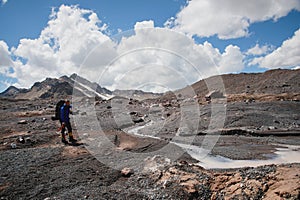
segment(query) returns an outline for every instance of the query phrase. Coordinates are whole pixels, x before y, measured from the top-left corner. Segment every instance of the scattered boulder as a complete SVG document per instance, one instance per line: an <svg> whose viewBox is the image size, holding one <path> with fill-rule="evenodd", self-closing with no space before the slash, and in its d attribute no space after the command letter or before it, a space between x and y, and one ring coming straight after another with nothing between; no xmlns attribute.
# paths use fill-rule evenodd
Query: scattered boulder
<svg viewBox="0 0 300 200"><path fill-rule="evenodd" d="M85 112L81 112L82 117L83 115L87 115L87 113Z"/></svg>
<svg viewBox="0 0 300 200"><path fill-rule="evenodd" d="M17 145L15 143L11 143L11 148L13 149L17 148Z"/></svg>
<svg viewBox="0 0 300 200"><path fill-rule="evenodd" d="M171 164L171 160L168 158L163 156L157 155L152 157L148 157L145 159L145 163L143 171L144 173L153 172L161 171L162 170L167 166Z"/></svg>
<svg viewBox="0 0 300 200"><path fill-rule="evenodd" d="M152 104L151 103L150 108L155 107L159 107L159 104Z"/></svg>
<svg viewBox="0 0 300 200"><path fill-rule="evenodd" d="M100 105L100 101L95 101L94 106Z"/></svg>
<svg viewBox="0 0 300 200"><path fill-rule="evenodd" d="M219 91L214 90L205 95L205 100L207 101L211 101L211 99L222 98L224 98L225 97L223 93Z"/></svg>
<svg viewBox="0 0 300 200"><path fill-rule="evenodd" d="M144 122L144 119L140 118L136 118L138 119L133 119L134 124L135 123L139 123Z"/></svg>
<svg viewBox="0 0 300 200"><path fill-rule="evenodd" d="M137 115L139 114L135 111L133 111L128 114L132 115Z"/></svg>
<svg viewBox="0 0 300 200"><path fill-rule="evenodd" d="M23 140L25 140L25 143L31 143L32 141L30 137L27 137Z"/></svg>
<svg viewBox="0 0 300 200"><path fill-rule="evenodd" d="M130 168L123 168L121 171L122 176L126 177L130 177L133 173L134 175L134 170Z"/></svg>
<svg viewBox="0 0 300 200"><path fill-rule="evenodd" d="M185 126L181 126L183 127L179 127L176 134L178 136L190 136L198 134L198 132L193 129L191 128L193 127Z"/></svg>
<svg viewBox="0 0 300 200"><path fill-rule="evenodd" d="M18 140L16 140L20 143L24 144L25 142L25 140L23 136L19 136Z"/></svg>
<svg viewBox="0 0 300 200"><path fill-rule="evenodd" d="M277 129L277 127L271 126L270 127L269 125L268 130L273 130Z"/></svg>

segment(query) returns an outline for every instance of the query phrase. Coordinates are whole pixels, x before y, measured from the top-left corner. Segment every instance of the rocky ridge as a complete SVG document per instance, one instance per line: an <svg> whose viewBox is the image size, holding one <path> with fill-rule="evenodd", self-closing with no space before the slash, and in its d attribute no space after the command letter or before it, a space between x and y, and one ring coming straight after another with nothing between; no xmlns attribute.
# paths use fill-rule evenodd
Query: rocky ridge
<svg viewBox="0 0 300 200"><path fill-rule="evenodd" d="M17 99L32 99L61 98L65 98L74 94L77 96L98 97L104 99L108 99L112 94L112 92L98 85L97 83L88 81L87 79L81 77L76 74L72 74L70 77L66 76L63 76L59 78L47 78L43 81L34 83L32 87L28 89L19 89L13 86L10 87L6 90L0 94L0 97L12 98Z"/></svg>
<svg viewBox="0 0 300 200"><path fill-rule="evenodd" d="M214 76L197 82L186 88L184 88L175 92L177 96L181 94L188 98L188 97L192 97L190 93L190 87L202 102L203 98L210 92L215 90L220 92L224 94L228 99L233 101L240 100L240 101L247 100L260 100L264 101L281 100L300 100L299 92L300 90L300 69L294 70L276 69L274 70L270 70L263 73L251 73L229 74ZM210 87L208 90L208 86Z"/></svg>

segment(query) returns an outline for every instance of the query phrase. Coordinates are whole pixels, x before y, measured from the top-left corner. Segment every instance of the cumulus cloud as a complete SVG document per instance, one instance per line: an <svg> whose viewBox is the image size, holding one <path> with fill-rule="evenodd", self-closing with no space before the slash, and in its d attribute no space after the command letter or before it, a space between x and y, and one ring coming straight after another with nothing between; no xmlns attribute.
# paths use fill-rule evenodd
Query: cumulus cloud
<svg viewBox="0 0 300 200"><path fill-rule="evenodd" d="M137 22L134 27L134 30L137 31L139 29L150 28L154 28L154 21L152 20L147 21Z"/></svg>
<svg viewBox="0 0 300 200"><path fill-rule="evenodd" d="M0 40L0 74L1 76L5 76L8 78L15 78L15 75L13 70L14 64L14 63L11 59L11 53L9 50L8 46L5 42ZM8 81L1 81L1 85L2 84L6 86L10 83L11 85L11 82L7 80Z"/></svg>
<svg viewBox="0 0 300 200"><path fill-rule="evenodd" d="M116 49L118 53L119 57L111 64L103 77L105 83L109 85L111 89L129 89L143 87L139 89L150 90L157 87L166 90L172 90L180 88L193 83L203 78L221 73L236 72L242 70L244 66L243 61L243 56L240 50L237 46L230 45L226 47L225 51L221 53L208 42L201 44L196 44L194 40L187 36L171 30L156 27L150 28L154 23L149 22L138 22L132 35L128 37L123 37ZM145 29L140 29L140 24L147 25ZM150 82L152 84L146 84Z"/></svg>
<svg viewBox="0 0 300 200"><path fill-rule="evenodd" d="M12 61L10 57L10 52L8 46L5 42L0 40L0 67L6 67L12 65Z"/></svg>
<svg viewBox="0 0 300 200"><path fill-rule="evenodd" d="M144 21L135 23L134 30L113 36L106 33L107 25L103 24L93 11L80 8L76 6L68 6L62 5L57 9L53 8L48 24L41 32L40 36L35 39L21 39L19 45L10 52L6 44L0 41L0 56L7 56L1 62L9 63L11 54L16 58L13 62L13 75L18 79L17 86L28 87L36 81L40 81L47 77L58 77L62 75L69 75L75 72L110 89L131 89L136 88L150 91L161 92L180 88L193 83L203 78L221 73L236 72L243 69L243 56L238 46L228 45L222 53L210 43L196 44L192 38L185 35L169 29L155 27L153 21Z"/></svg>
<svg viewBox="0 0 300 200"><path fill-rule="evenodd" d="M244 57L244 56L241 52L239 47L237 46L230 45L225 48L225 52L221 55L221 60L219 64L218 63L220 70L221 73L236 72L240 72L244 67L243 61Z"/></svg>
<svg viewBox="0 0 300 200"><path fill-rule="evenodd" d="M164 24L168 27L171 27L175 29L192 35L196 35L202 37L207 37L215 35L222 39L237 38L249 35L249 27L252 23L270 20L276 20L287 15L292 9L300 10L300 0L253 0L249 1L245 0L228 0L224 1L214 0L200 0L202 1L192 0L177 14L176 18L171 18Z"/></svg>
<svg viewBox="0 0 300 200"><path fill-rule="evenodd" d="M17 58L14 64L15 64L14 70L18 79L17 85L24 87L28 87L35 81L44 79L46 76L55 77L62 75L68 75L74 72L78 72L82 62L86 56L96 45L110 39L104 32L106 28L106 25L101 23L96 14L89 10L81 9L76 6L67 6L63 5L56 9L52 8L52 13L46 27L41 32L40 36L36 39L21 39L18 47L12 50L12 52Z"/></svg>
<svg viewBox="0 0 300 200"><path fill-rule="evenodd" d="M272 69L276 68L293 67L300 65L300 29L299 29L294 33L293 37L284 41L281 46L276 49L272 52L268 54L265 56L254 58L250 64L254 65L258 64L260 67L265 68Z"/></svg>
<svg viewBox="0 0 300 200"><path fill-rule="evenodd" d="M260 55L264 55L271 51L274 48L271 46L266 45L260 46L258 45L260 44L256 44L255 46L249 49L246 53L248 55L252 55L256 56Z"/></svg>

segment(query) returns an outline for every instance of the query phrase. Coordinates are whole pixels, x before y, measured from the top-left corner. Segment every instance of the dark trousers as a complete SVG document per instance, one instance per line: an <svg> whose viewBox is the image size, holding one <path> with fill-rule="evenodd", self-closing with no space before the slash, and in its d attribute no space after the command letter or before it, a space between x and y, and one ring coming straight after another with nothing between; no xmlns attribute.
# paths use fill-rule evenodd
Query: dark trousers
<svg viewBox="0 0 300 200"><path fill-rule="evenodd" d="M64 134L67 127L68 131L68 133L72 133L72 128L70 122L65 122L63 126L62 122L61 121L62 128L61 131L62 134Z"/></svg>

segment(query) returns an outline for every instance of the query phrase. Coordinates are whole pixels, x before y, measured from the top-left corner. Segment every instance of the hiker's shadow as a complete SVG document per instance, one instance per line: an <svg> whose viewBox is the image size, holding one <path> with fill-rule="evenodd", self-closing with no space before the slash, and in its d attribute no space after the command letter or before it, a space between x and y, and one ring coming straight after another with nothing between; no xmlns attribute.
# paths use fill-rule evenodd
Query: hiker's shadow
<svg viewBox="0 0 300 200"><path fill-rule="evenodd" d="M85 145L87 144L77 142L75 143L69 143L70 146L80 146Z"/></svg>

